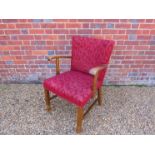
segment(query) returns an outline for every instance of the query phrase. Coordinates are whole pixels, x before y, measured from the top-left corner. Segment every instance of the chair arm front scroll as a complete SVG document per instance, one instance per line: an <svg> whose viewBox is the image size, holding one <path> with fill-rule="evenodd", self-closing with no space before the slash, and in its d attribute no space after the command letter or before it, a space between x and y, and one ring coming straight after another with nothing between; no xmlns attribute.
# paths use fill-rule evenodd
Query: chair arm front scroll
<svg viewBox="0 0 155 155"><path fill-rule="evenodd" d="M53 59L57 60L56 61L56 73L57 75L60 74L60 60L58 59L63 58L71 58L71 56L63 55L58 55L54 56L50 56L47 58L49 62L50 61Z"/></svg>
<svg viewBox="0 0 155 155"><path fill-rule="evenodd" d="M107 68L108 66L109 65L105 64L97 67L92 68L89 70L89 74L90 74L94 76L92 88L93 94L93 96L94 98L97 90L97 88L98 76L100 71Z"/></svg>

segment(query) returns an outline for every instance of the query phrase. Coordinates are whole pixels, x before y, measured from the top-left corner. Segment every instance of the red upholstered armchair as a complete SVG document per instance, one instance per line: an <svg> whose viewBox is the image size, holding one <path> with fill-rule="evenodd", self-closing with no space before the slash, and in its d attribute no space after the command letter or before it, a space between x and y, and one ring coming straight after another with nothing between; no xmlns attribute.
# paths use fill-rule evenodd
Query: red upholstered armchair
<svg viewBox="0 0 155 155"><path fill-rule="evenodd" d="M106 40L102 40L91 38L86 37L74 36L72 39L72 56L52 56L48 57L49 62L51 59L55 59L56 65L56 76L50 78L45 80L43 84L45 92L45 99L47 111L51 111L51 109L50 100L58 96L63 98L67 100L70 103L75 105L77 109L77 121L76 132L78 133L82 131L82 121L84 117L95 103L98 101L99 105L101 105L102 99L102 88L101 88L107 67L110 57L114 45L114 41ZM59 61L62 58L71 58L71 70L64 73L60 74ZM83 108L86 104L91 98L94 98L94 101L86 111L85 113ZM54 96L50 97L49 92L51 92L55 94ZM97 96L96 98L96 94L97 92Z"/></svg>

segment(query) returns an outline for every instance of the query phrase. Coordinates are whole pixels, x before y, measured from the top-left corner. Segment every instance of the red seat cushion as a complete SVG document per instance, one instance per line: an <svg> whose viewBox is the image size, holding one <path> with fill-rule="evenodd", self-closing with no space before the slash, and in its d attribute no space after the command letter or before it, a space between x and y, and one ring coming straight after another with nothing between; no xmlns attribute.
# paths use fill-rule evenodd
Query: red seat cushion
<svg viewBox="0 0 155 155"><path fill-rule="evenodd" d="M89 74L77 71L70 71L63 73L45 80L43 85L47 90L51 91L61 97L66 99L72 103L73 103L81 107L83 107L92 96L92 89L91 89L93 81L93 76L89 75ZM98 87L100 87L102 83L98 83Z"/></svg>

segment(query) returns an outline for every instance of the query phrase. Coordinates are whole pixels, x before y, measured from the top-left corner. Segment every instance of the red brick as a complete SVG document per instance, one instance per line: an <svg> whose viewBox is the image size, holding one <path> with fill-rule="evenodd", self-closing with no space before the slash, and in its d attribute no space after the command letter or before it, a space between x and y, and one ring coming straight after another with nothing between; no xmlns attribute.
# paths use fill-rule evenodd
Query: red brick
<svg viewBox="0 0 155 155"><path fill-rule="evenodd" d="M15 19L2 19L2 22L5 23L15 23L19 20Z"/></svg>
<svg viewBox="0 0 155 155"><path fill-rule="evenodd" d="M47 34L53 34L53 29L46 29L45 32Z"/></svg>
<svg viewBox="0 0 155 155"><path fill-rule="evenodd" d="M44 30L42 29L31 29L29 30L30 34L44 34Z"/></svg>
<svg viewBox="0 0 155 155"><path fill-rule="evenodd" d="M89 23L83 23L82 26L84 28L89 28Z"/></svg>
<svg viewBox="0 0 155 155"><path fill-rule="evenodd" d="M33 40L34 38L34 36L32 35L22 35L18 36L20 38L18 39L25 40Z"/></svg>
<svg viewBox="0 0 155 155"><path fill-rule="evenodd" d="M9 40L11 38L8 36L0 36L0 40Z"/></svg>
<svg viewBox="0 0 155 155"><path fill-rule="evenodd" d="M15 60L14 63L17 64L26 64L26 61L24 60L17 60L19 61Z"/></svg>
<svg viewBox="0 0 155 155"><path fill-rule="evenodd" d="M155 24L140 24L140 28L145 29L155 29Z"/></svg>
<svg viewBox="0 0 155 155"><path fill-rule="evenodd" d="M77 34L77 30L73 29L71 29L70 31L69 29L69 34L74 34L72 35Z"/></svg>
<svg viewBox="0 0 155 155"><path fill-rule="evenodd" d="M68 19L54 19L54 22L63 22L61 23L65 22L68 22Z"/></svg>
<svg viewBox="0 0 155 155"><path fill-rule="evenodd" d="M128 38L128 36L126 35L113 35L113 39L116 40L127 40Z"/></svg>
<svg viewBox="0 0 155 155"><path fill-rule="evenodd" d="M150 32L151 36L153 34L154 35L155 34L155 30L151 30Z"/></svg>
<svg viewBox="0 0 155 155"><path fill-rule="evenodd" d="M102 30L100 29L94 29L93 32L93 34L101 34L102 32Z"/></svg>
<svg viewBox="0 0 155 155"><path fill-rule="evenodd" d="M20 34L20 30L5 30L5 34Z"/></svg>
<svg viewBox="0 0 155 155"><path fill-rule="evenodd" d="M68 34L68 30L64 29L54 29L53 32L55 34Z"/></svg>
<svg viewBox="0 0 155 155"><path fill-rule="evenodd" d="M8 45L22 45L22 41L18 41L10 40L9 42L8 40Z"/></svg>
<svg viewBox="0 0 155 155"><path fill-rule="evenodd" d="M119 22L119 19L104 19L104 22L117 22L115 23Z"/></svg>
<svg viewBox="0 0 155 155"><path fill-rule="evenodd" d="M69 45L69 41L54 41L53 44L55 45L59 45L61 46L64 45L62 46Z"/></svg>
<svg viewBox="0 0 155 155"><path fill-rule="evenodd" d="M56 26L56 28L65 28L65 24L63 23L57 23Z"/></svg>
<svg viewBox="0 0 155 155"><path fill-rule="evenodd" d="M145 19L146 23L153 23L153 19L146 19L146 21Z"/></svg>
<svg viewBox="0 0 155 155"><path fill-rule="evenodd" d="M16 27L19 28L32 28L32 24L16 24Z"/></svg>
<svg viewBox="0 0 155 155"><path fill-rule="evenodd" d="M13 56L1 56L1 60L6 61L11 60L15 60L15 57Z"/></svg>
<svg viewBox="0 0 155 155"><path fill-rule="evenodd" d="M119 30L113 29L102 29L102 34L119 34Z"/></svg>
<svg viewBox="0 0 155 155"><path fill-rule="evenodd" d="M0 46L0 50L4 51L13 50L19 50L21 48L18 46L12 46L6 45L8 46Z"/></svg>
<svg viewBox="0 0 155 155"><path fill-rule="evenodd" d="M123 29L131 28L131 24L115 24L115 28L123 28L121 29L125 28Z"/></svg>
<svg viewBox="0 0 155 155"><path fill-rule="evenodd" d="M36 51L32 51L32 55L47 55L48 51L44 50L39 50L41 51L37 50Z"/></svg>
<svg viewBox="0 0 155 155"><path fill-rule="evenodd" d="M58 38L58 36L56 35L44 35L44 37L43 35L41 39L46 40L57 40ZM35 37L36 37L36 36L35 35Z"/></svg>
<svg viewBox="0 0 155 155"><path fill-rule="evenodd" d="M81 22L94 22L94 19L79 19L76 21Z"/></svg>
<svg viewBox="0 0 155 155"><path fill-rule="evenodd" d="M151 36L149 35L138 35L137 38L139 40L150 40L151 38Z"/></svg>
<svg viewBox="0 0 155 155"><path fill-rule="evenodd" d="M16 28L16 24L7 24L7 28L11 29L15 29Z"/></svg>
<svg viewBox="0 0 155 155"><path fill-rule="evenodd" d="M56 23L44 23L46 24L42 23L41 24L41 28L56 28Z"/></svg>
<svg viewBox="0 0 155 155"><path fill-rule="evenodd" d="M144 46L140 45L142 46L134 46L134 49L137 50L149 50L150 48L150 46L146 45L148 46Z"/></svg>
<svg viewBox="0 0 155 155"><path fill-rule="evenodd" d="M92 34L93 31L90 29L79 29L78 32L78 34Z"/></svg>
<svg viewBox="0 0 155 155"><path fill-rule="evenodd" d="M55 74L55 69L46 68L48 63L46 59L49 52L47 51L54 51L55 54L71 54L72 47L71 40L73 35L79 35L92 37L100 39L111 39L115 41L115 46L113 51L109 68L109 72L107 72L108 82L123 84L127 84L128 80L135 80L128 77L128 73L133 72L139 73L134 78L140 82L145 80L148 81L149 73L154 75L155 69L155 19L138 19L134 20L126 19L55 19L48 22L44 20L38 20L35 22L31 19L15 19L6 20L0 19L0 66L1 70L3 69L1 76L0 82L4 79L2 76L6 79L11 76L17 73L25 76L25 77L32 73L36 72L40 75L39 79L43 79L50 74ZM70 68L70 60L62 60L61 63L62 70L65 71ZM7 65L5 61L13 61L13 65ZM42 65L45 68L41 68Z"/></svg>
<svg viewBox="0 0 155 155"><path fill-rule="evenodd" d="M1 24L0 22L0 29L4 29L8 27L7 26L6 24Z"/></svg>
<svg viewBox="0 0 155 155"><path fill-rule="evenodd" d="M82 24L76 23L66 23L66 28L81 28L82 26Z"/></svg>

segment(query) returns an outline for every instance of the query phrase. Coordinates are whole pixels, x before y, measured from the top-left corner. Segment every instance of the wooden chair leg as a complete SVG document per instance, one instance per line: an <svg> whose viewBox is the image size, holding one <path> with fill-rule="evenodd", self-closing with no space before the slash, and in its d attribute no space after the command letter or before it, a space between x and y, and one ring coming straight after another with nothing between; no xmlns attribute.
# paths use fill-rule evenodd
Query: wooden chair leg
<svg viewBox="0 0 155 155"><path fill-rule="evenodd" d="M83 116L84 112L83 108L77 107L77 123L76 132L78 133L82 132L82 128Z"/></svg>
<svg viewBox="0 0 155 155"><path fill-rule="evenodd" d="M45 97L46 109L49 113L51 111L50 98L49 91L45 89L44 88Z"/></svg>
<svg viewBox="0 0 155 155"><path fill-rule="evenodd" d="M102 103L102 87L98 89L98 104L101 105Z"/></svg>

